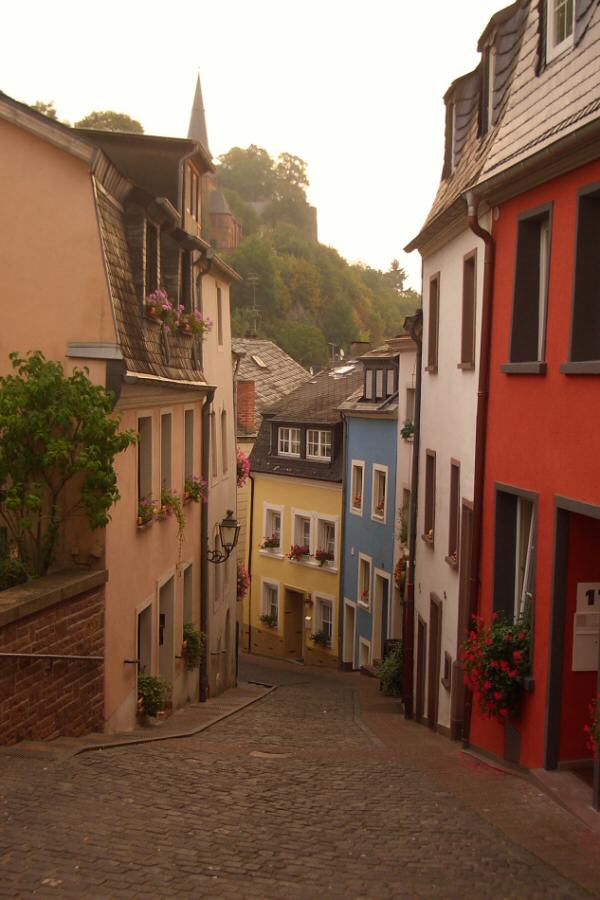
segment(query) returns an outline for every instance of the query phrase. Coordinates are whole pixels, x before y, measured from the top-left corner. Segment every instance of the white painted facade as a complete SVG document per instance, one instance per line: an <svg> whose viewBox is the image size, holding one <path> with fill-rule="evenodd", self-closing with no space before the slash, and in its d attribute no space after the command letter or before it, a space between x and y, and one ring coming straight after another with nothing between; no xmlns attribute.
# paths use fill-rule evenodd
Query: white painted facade
<svg viewBox="0 0 600 900"><path fill-rule="evenodd" d="M441 683L446 652L455 662L458 649L459 567L448 563L451 459L460 462L460 485L459 500L473 500L475 437L484 261L484 243L467 227L465 211L465 229L441 245L438 237L436 249L423 248L423 359L415 584L415 687L417 680L418 619L427 625L425 665L424 715L427 715L428 682L430 598L433 593L441 603L441 638L439 699L437 724L449 730L451 714L451 688ZM461 348L464 257L477 250L476 267L475 334L475 367L471 369L460 368ZM439 273L439 328L437 372L426 372L428 357L430 279ZM423 538L425 529L426 450L435 451L435 523L433 544ZM480 224L488 230L491 224L489 215L481 219Z"/></svg>
<svg viewBox="0 0 600 900"><path fill-rule="evenodd" d="M215 266L202 280L202 312L212 320L213 326L203 342L203 370L208 383L216 386L212 407L213 424L209 426L211 431L210 446L208 508L208 548L215 549L218 536L218 525L231 509L236 514L236 455L230 315L229 285ZM213 696L235 684L236 656L236 613L237 585L236 552L234 551L226 562L218 564L208 563L208 599L209 621L201 627L207 631L208 676L209 695ZM220 300L220 316L218 306Z"/></svg>
<svg viewBox="0 0 600 900"><path fill-rule="evenodd" d="M413 436L403 440L400 433L405 422L414 420L415 407L414 402L416 383L416 350L410 350L401 352L399 366L398 389L398 408L396 494L394 549L394 573L399 559L408 557L408 537L409 531L408 510L404 509L405 492L410 492L411 488L413 453ZM400 639L402 635L402 618L401 593L394 580L392 586L392 595L393 601L391 607L390 637Z"/></svg>

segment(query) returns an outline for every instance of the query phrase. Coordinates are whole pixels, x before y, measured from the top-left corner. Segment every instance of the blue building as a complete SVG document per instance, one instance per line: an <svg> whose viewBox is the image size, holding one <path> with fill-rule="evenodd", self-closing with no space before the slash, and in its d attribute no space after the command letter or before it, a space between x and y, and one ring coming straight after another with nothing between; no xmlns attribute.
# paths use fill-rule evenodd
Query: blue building
<svg viewBox="0 0 600 900"><path fill-rule="evenodd" d="M401 360L404 351L409 351L413 359L414 344L407 335L389 340L385 345L359 357L364 369L363 384L340 407L345 424L346 436L342 577L343 614L341 618L343 668L354 669L369 665L382 658L384 641L393 636L392 623L400 623L399 610L393 611L394 604L399 606L400 596L393 583L397 506L396 495L398 428L398 391Z"/></svg>

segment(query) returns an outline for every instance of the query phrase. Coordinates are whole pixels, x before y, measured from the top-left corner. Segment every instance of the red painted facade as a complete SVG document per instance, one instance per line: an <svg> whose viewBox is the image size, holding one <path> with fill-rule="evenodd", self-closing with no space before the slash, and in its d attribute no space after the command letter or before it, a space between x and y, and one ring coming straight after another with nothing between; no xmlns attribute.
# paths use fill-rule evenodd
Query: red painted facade
<svg viewBox="0 0 600 900"><path fill-rule="evenodd" d="M488 622L491 615L494 575L495 536L495 485L501 483L538 494L536 581L534 608L533 692L524 697L520 719L515 724L521 735L519 762L526 767L542 767L544 756L555 528L555 496L560 496L600 506L600 419L600 376L562 374L559 366L569 358L578 190L600 180L600 160L540 186L503 204L493 227L496 250L490 392L483 519L480 612ZM518 217L524 213L546 203L553 203L547 305L546 350L547 373L543 375L508 375L499 367L509 359ZM570 513L569 526L559 759L580 759L591 755L582 730L588 716L587 706L595 691L596 673L571 672L571 652L576 583L583 581L600 581L600 522ZM471 730L472 744L502 757L504 750L504 725L482 719L474 706Z"/></svg>

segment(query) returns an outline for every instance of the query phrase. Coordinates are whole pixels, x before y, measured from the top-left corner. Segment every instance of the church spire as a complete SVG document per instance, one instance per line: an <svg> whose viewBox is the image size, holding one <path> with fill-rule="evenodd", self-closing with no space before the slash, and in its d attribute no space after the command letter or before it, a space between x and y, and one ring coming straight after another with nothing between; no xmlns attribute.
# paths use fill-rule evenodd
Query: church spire
<svg viewBox="0 0 600 900"><path fill-rule="evenodd" d="M198 76L194 99L188 131L188 138L200 143L209 154L210 154L202 92L200 80L200 76Z"/></svg>

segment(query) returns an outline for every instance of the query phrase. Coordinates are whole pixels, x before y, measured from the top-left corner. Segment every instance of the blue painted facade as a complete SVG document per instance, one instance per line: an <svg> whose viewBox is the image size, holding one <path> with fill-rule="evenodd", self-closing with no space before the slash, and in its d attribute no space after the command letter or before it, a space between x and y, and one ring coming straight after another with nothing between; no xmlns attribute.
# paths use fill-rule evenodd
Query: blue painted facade
<svg viewBox="0 0 600 900"><path fill-rule="evenodd" d="M393 588L394 532L395 524L397 433L397 415L374 419L346 412L347 434L347 449L345 479L346 486L344 512L343 577L343 597L356 603L354 652L353 661L354 668L381 656L383 642L389 635L388 621ZM374 465L386 468L386 493L385 516L383 520L373 515ZM351 507L356 505L353 493L353 463L364 462L364 470L361 514ZM369 599L359 596L359 567L360 553L370 561ZM363 643L361 652L361 637L369 643L369 659L364 658L367 650Z"/></svg>

